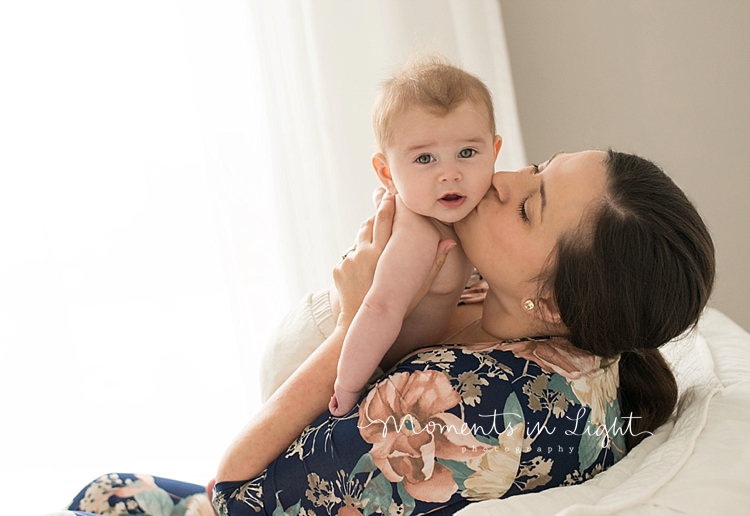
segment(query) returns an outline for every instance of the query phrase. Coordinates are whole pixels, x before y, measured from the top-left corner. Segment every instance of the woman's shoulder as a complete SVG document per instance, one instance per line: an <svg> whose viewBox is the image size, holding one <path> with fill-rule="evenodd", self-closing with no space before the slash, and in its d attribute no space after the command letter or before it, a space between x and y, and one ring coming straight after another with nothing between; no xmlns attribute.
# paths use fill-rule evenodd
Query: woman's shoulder
<svg viewBox="0 0 750 516"><path fill-rule="evenodd" d="M501 351L511 353L514 357L532 362L539 366L542 370L548 373L557 373L569 380L601 374L602 370L611 366L618 359L608 360L576 347L566 339L562 337L550 337L530 337L503 341L496 343L494 347Z"/></svg>
<svg viewBox="0 0 750 516"><path fill-rule="evenodd" d="M548 336L538 336L506 340L459 344L448 342L432 347L420 349L408 356L405 360L421 364L436 360L440 363L447 357L453 357L458 353L465 355L486 355L493 352L500 356L504 356L504 360L523 362L532 362L548 373L556 372L567 378L573 379L579 377L600 374L602 369L609 368L618 361L619 357L608 359L598 356L576 347L564 337Z"/></svg>
<svg viewBox="0 0 750 516"><path fill-rule="evenodd" d="M418 350L403 359L397 366L397 371L412 373L417 371L436 370L445 374L461 390L468 383L472 382L483 385L492 384L494 389L512 391L520 389L526 381L540 375L564 371L567 378L580 369L563 358L568 356L567 352L557 353L549 347L551 338L529 338L505 341L485 342L466 344L452 344L448 343ZM566 341L560 340L560 344L565 345ZM508 384L503 387L503 381Z"/></svg>
<svg viewBox="0 0 750 516"><path fill-rule="evenodd" d="M575 347L567 339L559 337L528 337L503 341L455 345L444 345L417 351L402 362L399 367L403 371L435 369L443 372L460 389L466 389L468 384L487 385L492 383L495 389L518 393L540 388L543 384L568 393L569 397L594 409L594 419L598 420L605 410L605 405L611 404L617 399L619 383L618 357L606 359Z"/></svg>
<svg viewBox="0 0 750 516"><path fill-rule="evenodd" d="M615 413L619 416L618 394L619 384L619 356L612 358L605 358L590 353L573 346L567 339L556 337L545 337L510 340L498 343L495 347L500 351L512 354L514 358L522 360L529 364L533 364L536 372L531 374L536 377L533 381L542 378L541 382L547 385L553 386L554 390L565 393L570 400L590 409L590 417L593 424L604 424ZM531 387L523 387L528 391Z"/></svg>

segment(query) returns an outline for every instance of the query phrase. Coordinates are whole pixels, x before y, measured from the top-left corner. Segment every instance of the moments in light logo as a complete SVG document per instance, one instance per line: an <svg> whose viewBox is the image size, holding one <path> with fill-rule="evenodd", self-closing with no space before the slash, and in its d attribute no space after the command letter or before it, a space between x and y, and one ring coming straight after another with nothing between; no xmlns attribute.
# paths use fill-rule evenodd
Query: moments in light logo
<svg viewBox="0 0 750 516"><path fill-rule="evenodd" d="M510 436L519 431L518 425L509 421L523 422L522 414L493 411L493 414L480 414L479 417L491 419L488 423L489 429L483 425L462 423L460 427L431 419L423 425L409 413L397 420L395 416L389 416L385 421L381 419L372 420L369 424L357 427L363 429L375 425L382 425L382 435L385 440L390 432L404 433L408 435L414 435L423 433L434 434L454 433L462 435L481 436L499 436L503 434ZM591 436L601 439L600 443L603 448L609 447L611 441L618 436L636 436L653 434L647 431L633 433L633 421L640 418L631 414L614 419L610 425L588 423L588 412L584 408L580 408L575 417L566 416L565 419L569 422L563 430L563 436ZM559 423L552 427L546 422L526 423L526 437L533 440L543 433L547 435L554 435L560 427ZM564 447L560 446L558 451L564 451ZM549 447L549 452L553 451L554 447ZM504 428L502 422L506 422Z"/></svg>

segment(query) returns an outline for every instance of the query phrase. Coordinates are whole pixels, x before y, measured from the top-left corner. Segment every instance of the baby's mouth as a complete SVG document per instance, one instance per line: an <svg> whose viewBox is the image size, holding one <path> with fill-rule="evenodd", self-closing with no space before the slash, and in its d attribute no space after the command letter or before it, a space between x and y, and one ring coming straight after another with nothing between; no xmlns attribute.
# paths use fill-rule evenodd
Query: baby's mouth
<svg viewBox="0 0 750 516"><path fill-rule="evenodd" d="M449 207L456 207L461 205L465 201L466 197L459 194L453 193L449 193L440 198L439 201L442 205Z"/></svg>

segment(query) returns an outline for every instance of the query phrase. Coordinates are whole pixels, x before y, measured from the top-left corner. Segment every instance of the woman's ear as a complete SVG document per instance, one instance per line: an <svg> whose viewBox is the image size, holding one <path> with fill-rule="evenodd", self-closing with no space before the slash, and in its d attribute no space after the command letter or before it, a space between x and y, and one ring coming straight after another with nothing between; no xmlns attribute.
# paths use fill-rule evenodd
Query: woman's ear
<svg viewBox="0 0 750 516"><path fill-rule="evenodd" d="M561 324L562 320L558 309L554 301L548 298L540 298L535 301L534 316L548 324Z"/></svg>
<svg viewBox="0 0 750 516"><path fill-rule="evenodd" d="M372 165L381 183L385 187L387 191L394 194L398 193L385 157L382 153L378 152L372 156Z"/></svg>
<svg viewBox="0 0 750 516"><path fill-rule="evenodd" d="M498 156L502 145L502 137L499 135L495 135L494 140L494 156L496 160Z"/></svg>

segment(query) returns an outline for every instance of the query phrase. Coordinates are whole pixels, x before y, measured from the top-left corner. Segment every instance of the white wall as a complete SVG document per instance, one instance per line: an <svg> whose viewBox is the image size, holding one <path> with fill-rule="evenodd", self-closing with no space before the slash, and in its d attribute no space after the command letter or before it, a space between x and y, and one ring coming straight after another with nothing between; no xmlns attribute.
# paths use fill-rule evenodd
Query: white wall
<svg viewBox="0 0 750 516"><path fill-rule="evenodd" d="M750 329L750 266L750 174L747 170L750 158L750 2L723 0L630 0L622 3L593 0L500 0L527 158L539 162L558 150L610 147L639 154L658 162L686 192L707 221L717 247L718 284L710 304Z"/></svg>

